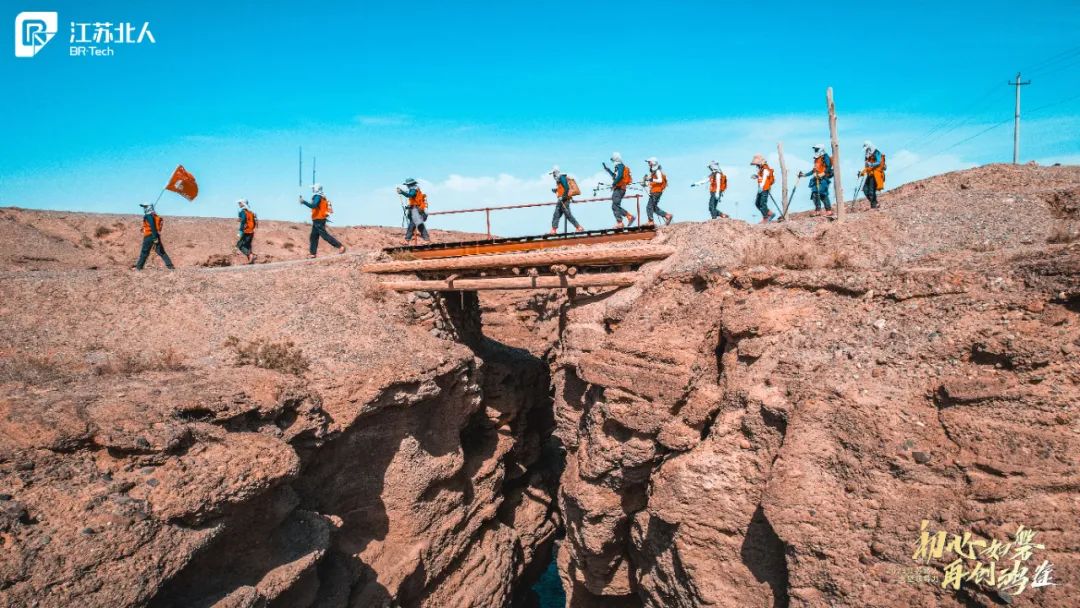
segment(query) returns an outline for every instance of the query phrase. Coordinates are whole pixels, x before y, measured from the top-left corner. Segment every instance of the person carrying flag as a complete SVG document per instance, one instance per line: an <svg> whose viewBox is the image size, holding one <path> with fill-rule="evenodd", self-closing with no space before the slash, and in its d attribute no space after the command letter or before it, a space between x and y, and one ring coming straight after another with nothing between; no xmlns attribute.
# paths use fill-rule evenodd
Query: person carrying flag
<svg viewBox="0 0 1080 608"><path fill-rule="evenodd" d="M252 251L255 229L258 223L256 215L250 208L249 202L245 199L241 199L237 201L239 209L239 220L237 249L245 256L249 264L253 264L257 256Z"/></svg>
<svg viewBox="0 0 1080 608"><path fill-rule="evenodd" d="M342 244L327 231L326 224L329 216L332 212L332 206L329 200L325 196L321 184L312 184L313 197L311 202L307 201L300 195L299 202L311 209L312 228L309 241L309 258L315 258L317 254L318 243L320 238L327 241L330 245L337 248L340 254L345 253L346 247Z"/></svg>
<svg viewBox="0 0 1080 608"><path fill-rule="evenodd" d="M142 228L143 240L140 255L134 267L135 270L142 271L152 249L157 253L169 270L176 270L162 244L160 233L163 223L162 218L156 213L152 204L144 203L139 205L143 209Z"/></svg>

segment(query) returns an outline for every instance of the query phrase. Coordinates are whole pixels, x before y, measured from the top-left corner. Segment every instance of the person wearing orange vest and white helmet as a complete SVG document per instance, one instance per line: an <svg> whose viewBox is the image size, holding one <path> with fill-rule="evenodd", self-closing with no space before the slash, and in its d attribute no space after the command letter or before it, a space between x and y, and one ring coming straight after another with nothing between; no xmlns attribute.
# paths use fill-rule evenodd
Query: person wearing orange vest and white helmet
<svg viewBox="0 0 1080 608"><path fill-rule="evenodd" d="M711 161L707 166L710 172L709 176L704 179L694 183L691 187L699 186L708 183L710 195L709 202L709 211L712 219L723 218L728 218L729 216L719 211L718 205L727 186L727 181L726 177L721 170L717 161Z"/></svg>
<svg viewBox="0 0 1080 608"><path fill-rule="evenodd" d="M408 178L402 185L397 187L397 192L408 200L407 216L408 222L405 237L406 245L412 242L415 233L418 228L420 236L424 241L431 241L425 224L428 216L426 212L427 206L427 195L420 190L416 179Z"/></svg>
<svg viewBox="0 0 1080 608"><path fill-rule="evenodd" d="M326 224L331 211L330 201L325 196L321 184L312 184L313 197L310 203L301 196L299 202L311 209L312 228L309 239L309 258L315 258L320 237L325 240L332 246L338 248L339 253L345 253L346 248L326 230Z"/></svg>
<svg viewBox="0 0 1080 608"><path fill-rule="evenodd" d="M572 202L572 195L569 177L561 172L558 166L555 166L549 174L553 176L557 186L551 190L556 194L558 200L552 220L550 234L556 234L558 231L558 224L563 215L574 227L577 232L582 232L584 229L579 223L573 215L570 209L570 205Z"/></svg>
<svg viewBox="0 0 1080 608"><path fill-rule="evenodd" d="M868 140L863 143L865 155L865 168L859 172L859 176L866 176L863 187L863 191L872 209L878 208L877 191L884 189L885 179L885 162L884 155Z"/></svg>
<svg viewBox="0 0 1080 608"><path fill-rule="evenodd" d="M626 192L627 187L632 183L631 171L625 165L619 152L614 152L611 157L614 167L610 169L605 163L601 163L611 177L612 201L612 210L616 220L615 228L620 229L624 227L623 221L625 217L628 225L632 225L635 219L633 215L628 212L621 206L621 202Z"/></svg>
<svg viewBox="0 0 1080 608"><path fill-rule="evenodd" d="M803 177L807 175L811 178L810 187L810 196L815 208L813 215L820 215L822 206L824 206L824 216L832 216L832 208L829 196L830 181L833 177L833 167L831 158L825 151L824 144L813 145L814 166L809 175L799 171L798 177Z"/></svg>
<svg viewBox="0 0 1080 608"><path fill-rule="evenodd" d="M649 189L649 197L646 209L648 220L647 224L651 226L655 226L654 215L660 215L665 221L665 225L669 225L673 218L672 214L663 211L658 205L660 199L667 186L668 181L657 158L651 157L646 161L649 168L649 175L646 179L643 185L647 185Z"/></svg>
<svg viewBox="0 0 1080 608"><path fill-rule="evenodd" d="M770 194L770 190L774 182L774 172L768 165L762 154L756 154L753 158L750 164L757 167L758 170L756 175L750 175L757 181L758 189L755 204L762 215L762 219L760 223L765 223L771 220L774 215L768 208L768 202Z"/></svg>
<svg viewBox="0 0 1080 608"><path fill-rule="evenodd" d="M161 242L160 230L163 224L162 218L158 216L152 204L145 203L140 205L143 210L142 227L143 241L139 257L134 268L141 271L144 267L151 250L155 251L169 270L175 269Z"/></svg>
<svg viewBox="0 0 1080 608"><path fill-rule="evenodd" d="M254 212L250 210L249 202L245 199L241 199L236 202L240 210L238 216L239 220L237 249L245 256L249 264L253 264L256 257L252 250L254 233L257 225L257 218Z"/></svg>

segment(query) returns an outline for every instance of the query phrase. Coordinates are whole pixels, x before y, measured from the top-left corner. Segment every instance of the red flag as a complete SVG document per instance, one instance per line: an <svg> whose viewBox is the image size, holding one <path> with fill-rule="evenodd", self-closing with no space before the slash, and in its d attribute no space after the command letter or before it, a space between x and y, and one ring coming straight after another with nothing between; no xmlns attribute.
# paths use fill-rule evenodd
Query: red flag
<svg viewBox="0 0 1080 608"><path fill-rule="evenodd" d="M173 174L166 188L182 196L192 202L198 196L198 186L194 176L189 173L182 165L178 165Z"/></svg>

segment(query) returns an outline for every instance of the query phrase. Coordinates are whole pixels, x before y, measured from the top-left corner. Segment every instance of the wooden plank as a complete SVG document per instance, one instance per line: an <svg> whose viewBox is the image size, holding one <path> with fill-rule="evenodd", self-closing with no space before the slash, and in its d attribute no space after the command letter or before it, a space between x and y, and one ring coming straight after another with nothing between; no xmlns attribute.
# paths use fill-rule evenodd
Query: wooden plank
<svg viewBox="0 0 1080 608"><path fill-rule="evenodd" d="M530 251L581 245L588 245L630 241L651 240L657 234L649 229L637 232L618 232L609 234L590 236L496 242L492 243L484 242L464 244L457 246L446 246L436 249L417 249L402 251L400 255L406 255L413 259L429 259Z"/></svg>
<svg viewBox="0 0 1080 608"><path fill-rule="evenodd" d="M778 154L782 177L782 209L781 218L786 219L787 217L790 203L788 189L788 172L786 166L783 149L783 144L781 140L777 145Z"/></svg>
<svg viewBox="0 0 1080 608"><path fill-rule="evenodd" d="M381 274L394 273L407 273L427 271L452 271L560 265L569 266L596 266L639 263L667 258L674 252L673 248L662 246L644 246L618 249L577 249L561 251L542 251L471 256L422 260L382 262L366 264L361 268L364 272Z"/></svg>
<svg viewBox="0 0 1080 608"><path fill-rule="evenodd" d="M625 273L606 273L551 276L482 278L476 279L430 280L389 281L381 283L383 287L396 291L469 291L492 290L543 289L554 289L586 287L631 286L640 276L635 271Z"/></svg>

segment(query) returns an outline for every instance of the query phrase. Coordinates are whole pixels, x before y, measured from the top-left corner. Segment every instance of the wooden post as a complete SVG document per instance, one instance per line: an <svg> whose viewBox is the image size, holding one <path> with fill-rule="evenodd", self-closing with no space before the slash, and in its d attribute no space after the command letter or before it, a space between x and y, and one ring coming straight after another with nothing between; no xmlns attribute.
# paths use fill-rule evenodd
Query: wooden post
<svg viewBox="0 0 1080 608"><path fill-rule="evenodd" d="M834 199L837 211L836 217L837 221L842 221L845 217L844 197L841 180L840 159L839 144L837 134L837 124L834 100L832 87L828 87L826 93L830 132L832 155L832 163L834 170Z"/></svg>
<svg viewBox="0 0 1080 608"><path fill-rule="evenodd" d="M788 176L783 151L783 145L781 140L777 145L778 154L782 177L782 213L781 218L786 219L788 213L789 205Z"/></svg>

